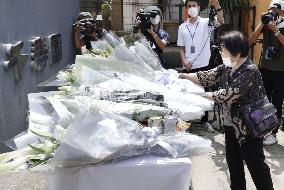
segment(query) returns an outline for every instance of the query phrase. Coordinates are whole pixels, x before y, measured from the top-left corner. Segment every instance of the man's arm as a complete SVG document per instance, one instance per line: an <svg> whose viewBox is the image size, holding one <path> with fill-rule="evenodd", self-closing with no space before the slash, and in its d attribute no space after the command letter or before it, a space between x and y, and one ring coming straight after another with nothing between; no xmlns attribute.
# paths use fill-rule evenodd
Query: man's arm
<svg viewBox="0 0 284 190"><path fill-rule="evenodd" d="M180 55L182 62L183 67L188 71L192 70L192 65L187 59L186 61L185 52L185 47L184 46L180 46L179 49Z"/></svg>
<svg viewBox="0 0 284 190"><path fill-rule="evenodd" d="M80 33L80 31L84 31L84 27L77 24L74 26L73 36L74 44L76 49L78 49L85 45L83 41L83 39L82 41L79 37Z"/></svg>
<svg viewBox="0 0 284 190"><path fill-rule="evenodd" d="M262 30L264 25L260 22L254 32L252 32L252 33L249 40L251 46L256 40L257 40L262 33Z"/></svg>
<svg viewBox="0 0 284 190"><path fill-rule="evenodd" d="M158 35L154 32L153 27L151 24L151 28L146 31L151 34L156 43L159 47L159 48L163 50L166 46L167 44L167 42L163 41L165 40L160 39Z"/></svg>
<svg viewBox="0 0 284 190"><path fill-rule="evenodd" d="M281 33L278 34L280 35L277 35L278 40L281 42L282 46L284 46L284 35Z"/></svg>
<svg viewBox="0 0 284 190"><path fill-rule="evenodd" d="M224 16L223 11L220 5L219 0L211 0L210 3L213 7L214 5L215 10L220 10L218 11L217 12L217 19L219 23L220 24L224 24Z"/></svg>
<svg viewBox="0 0 284 190"><path fill-rule="evenodd" d="M282 33L281 35L281 33L277 27L276 24L276 22L270 22L267 26L274 34L281 43L283 47L284 45L284 37Z"/></svg>

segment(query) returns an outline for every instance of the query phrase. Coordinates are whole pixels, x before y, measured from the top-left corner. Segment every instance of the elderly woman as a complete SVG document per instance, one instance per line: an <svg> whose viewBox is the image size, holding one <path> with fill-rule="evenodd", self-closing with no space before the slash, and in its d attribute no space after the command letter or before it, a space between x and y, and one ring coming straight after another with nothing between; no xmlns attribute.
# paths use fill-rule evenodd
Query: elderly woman
<svg viewBox="0 0 284 190"><path fill-rule="evenodd" d="M265 162L265 158L263 150L263 138L253 138L248 127L245 124L242 118L242 115L238 105L247 105L257 101L266 97L265 92L260 73L257 68L248 57L249 49L249 43L242 33L237 31L233 31L226 34L221 37L221 53L224 64L219 66L212 70L180 75L182 78L190 80L205 87L208 87L217 85L220 90L213 92L206 92L203 96L214 101L223 106L224 114L225 143L226 145L226 158L229 169L231 182L231 190L246 190L246 184L243 159L245 161L255 185L258 190L272 190L273 186L269 167Z"/></svg>

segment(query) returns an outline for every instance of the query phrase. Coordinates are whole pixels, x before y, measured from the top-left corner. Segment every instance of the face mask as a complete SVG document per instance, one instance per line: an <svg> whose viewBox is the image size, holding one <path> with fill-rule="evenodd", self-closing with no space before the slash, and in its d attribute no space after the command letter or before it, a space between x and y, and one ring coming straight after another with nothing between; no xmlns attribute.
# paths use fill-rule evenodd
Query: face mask
<svg viewBox="0 0 284 190"><path fill-rule="evenodd" d="M158 25L160 22L160 16L158 15L154 18L150 18L151 23L154 25Z"/></svg>
<svg viewBox="0 0 284 190"><path fill-rule="evenodd" d="M223 57L222 55L223 64L228 67L232 67L232 63L230 57Z"/></svg>
<svg viewBox="0 0 284 190"><path fill-rule="evenodd" d="M189 17L194 17L198 16L199 11L197 7L192 7L188 9L188 14L191 16Z"/></svg>

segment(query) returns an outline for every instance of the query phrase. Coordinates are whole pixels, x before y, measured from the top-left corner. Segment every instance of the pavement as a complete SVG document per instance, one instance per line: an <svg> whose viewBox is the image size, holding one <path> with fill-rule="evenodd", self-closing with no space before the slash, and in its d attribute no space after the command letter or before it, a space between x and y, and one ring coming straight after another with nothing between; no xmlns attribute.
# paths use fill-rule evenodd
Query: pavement
<svg viewBox="0 0 284 190"><path fill-rule="evenodd" d="M207 132L199 125L193 125L190 132L197 134L203 137L212 141L212 145L213 149L209 155L198 156L192 158L192 190L230 190L230 184L229 173L226 161L226 157L224 139L224 135L218 132L213 133ZM279 129L278 137L278 143L271 146L265 146L264 148L266 157L266 161L269 165L272 178L275 190L279 190L283 189L284 185L284 132ZM246 180L247 186L247 190L256 190L247 168L245 168ZM215 126L218 126L217 122L212 124Z"/></svg>

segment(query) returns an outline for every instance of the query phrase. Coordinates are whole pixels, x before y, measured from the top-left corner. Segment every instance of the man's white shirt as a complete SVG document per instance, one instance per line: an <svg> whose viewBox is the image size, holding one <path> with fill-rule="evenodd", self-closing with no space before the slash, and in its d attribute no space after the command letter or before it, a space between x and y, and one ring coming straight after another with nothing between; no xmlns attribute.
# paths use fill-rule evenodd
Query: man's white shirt
<svg viewBox="0 0 284 190"><path fill-rule="evenodd" d="M198 17L197 21L194 23L190 23L189 20L188 20L179 26L178 32L178 36L177 45L180 46L185 47L185 56L188 61L193 64L192 69L202 68L203 67L208 66L210 57L211 56L210 43L210 35L214 28L212 26L208 26L209 20L210 19L206 18ZM190 48L194 47L195 51L192 52Z"/></svg>

